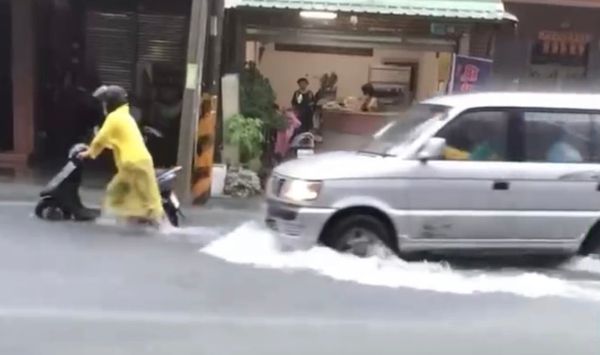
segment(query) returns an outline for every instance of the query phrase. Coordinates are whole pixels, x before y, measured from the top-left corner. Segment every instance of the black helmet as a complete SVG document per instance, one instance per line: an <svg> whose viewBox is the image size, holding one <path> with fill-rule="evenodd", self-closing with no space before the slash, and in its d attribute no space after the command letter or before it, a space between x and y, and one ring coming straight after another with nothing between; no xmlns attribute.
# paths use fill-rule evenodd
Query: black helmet
<svg viewBox="0 0 600 355"><path fill-rule="evenodd" d="M115 85L103 85L98 88L93 94L94 97L102 102L105 106L106 110L106 115L112 112L121 106L128 103L128 96L127 91L123 88L119 86Z"/></svg>

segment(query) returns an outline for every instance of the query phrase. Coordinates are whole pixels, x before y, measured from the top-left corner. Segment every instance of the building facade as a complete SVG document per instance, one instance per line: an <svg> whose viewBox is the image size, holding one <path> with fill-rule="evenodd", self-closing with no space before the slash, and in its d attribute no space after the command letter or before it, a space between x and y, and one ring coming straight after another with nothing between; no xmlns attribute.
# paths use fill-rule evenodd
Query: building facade
<svg viewBox="0 0 600 355"><path fill-rule="evenodd" d="M444 91L444 86L448 84L452 53L487 58L492 58L496 32L503 26L511 27L516 19L505 11L503 3L498 0L472 0L456 2L433 0L419 1L419 7L408 1L349 1L326 0L307 2L291 0L230 0L226 2L227 12L229 48L225 51L226 69L235 72L246 61L256 61L262 73L269 78L277 94L279 106L286 106L298 77L306 77L316 86L324 73L336 72L338 79L338 97L360 96L360 86L367 82L376 82L385 86L398 85L413 99L421 100ZM323 13L324 18L310 18L310 12Z"/></svg>
<svg viewBox="0 0 600 355"><path fill-rule="evenodd" d="M600 17L600 3L592 0L505 0L505 9L519 18L518 25L513 28L505 28L498 34L494 55L494 88L499 89L546 91L596 91L600 89L600 25L598 21Z"/></svg>

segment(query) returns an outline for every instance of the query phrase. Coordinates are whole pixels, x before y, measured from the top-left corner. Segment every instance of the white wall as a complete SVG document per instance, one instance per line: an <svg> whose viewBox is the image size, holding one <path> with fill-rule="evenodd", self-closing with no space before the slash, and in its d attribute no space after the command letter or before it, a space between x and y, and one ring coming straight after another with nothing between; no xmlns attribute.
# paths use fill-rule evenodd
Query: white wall
<svg viewBox="0 0 600 355"><path fill-rule="evenodd" d="M398 61L419 62L419 69L417 87L417 96L419 100L432 96L437 91L438 77L438 60L434 52L426 52L378 49L374 49L374 57L290 52L274 51L274 44L266 44L262 59L259 63L259 69L270 81L277 95L278 104L283 107L289 106L292 94L297 88L296 82L299 77L306 77L310 82L310 87L315 93L318 89L319 79L324 73L335 71L338 76L338 97L357 96L361 95L361 86L368 82L369 66L382 64L382 59L393 59ZM246 53L251 57L254 51L250 50ZM247 46L253 46L249 42Z"/></svg>

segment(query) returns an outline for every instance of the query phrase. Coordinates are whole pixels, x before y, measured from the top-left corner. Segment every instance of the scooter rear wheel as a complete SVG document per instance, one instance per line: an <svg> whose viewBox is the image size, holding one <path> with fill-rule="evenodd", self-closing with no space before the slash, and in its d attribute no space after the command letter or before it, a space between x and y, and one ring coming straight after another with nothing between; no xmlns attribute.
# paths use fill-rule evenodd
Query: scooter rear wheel
<svg viewBox="0 0 600 355"><path fill-rule="evenodd" d="M179 217L177 212L175 208L168 204L164 204L163 207L166 216L168 220L173 227L179 227Z"/></svg>

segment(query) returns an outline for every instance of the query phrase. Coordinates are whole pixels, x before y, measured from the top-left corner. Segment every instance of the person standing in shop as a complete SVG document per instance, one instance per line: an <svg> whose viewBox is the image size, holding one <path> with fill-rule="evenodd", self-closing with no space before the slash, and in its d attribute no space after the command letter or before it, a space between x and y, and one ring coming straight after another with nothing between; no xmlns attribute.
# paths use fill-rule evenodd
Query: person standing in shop
<svg viewBox="0 0 600 355"><path fill-rule="evenodd" d="M314 95L311 90L308 89L309 83L306 78L301 78L297 80L297 82L299 89L294 92L291 103L294 110L301 123L298 133L310 132L313 128L314 100Z"/></svg>

